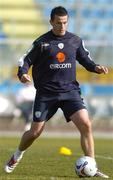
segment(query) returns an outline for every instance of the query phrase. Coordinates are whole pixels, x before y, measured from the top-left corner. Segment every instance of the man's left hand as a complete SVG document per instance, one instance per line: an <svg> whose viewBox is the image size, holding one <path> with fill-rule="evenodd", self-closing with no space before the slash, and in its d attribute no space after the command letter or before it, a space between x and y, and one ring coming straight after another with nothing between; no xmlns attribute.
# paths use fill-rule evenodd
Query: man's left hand
<svg viewBox="0 0 113 180"><path fill-rule="evenodd" d="M95 67L96 72L100 74L104 73L105 74L109 73L108 72L108 68L104 66L98 65Z"/></svg>

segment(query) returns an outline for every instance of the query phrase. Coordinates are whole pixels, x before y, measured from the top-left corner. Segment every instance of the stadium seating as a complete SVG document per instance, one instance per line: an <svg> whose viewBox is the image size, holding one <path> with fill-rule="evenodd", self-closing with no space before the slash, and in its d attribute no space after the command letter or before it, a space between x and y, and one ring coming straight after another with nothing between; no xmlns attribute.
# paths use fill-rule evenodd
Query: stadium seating
<svg viewBox="0 0 113 180"><path fill-rule="evenodd" d="M14 1L10 0L3 0L5 1L0 1L0 19L2 23L2 28L7 35L11 35L11 32L7 33L11 28L17 25L18 28L20 24L20 36L18 37L24 36L25 32L25 30L22 36L22 24L27 27L29 22L29 27L33 26L34 27L30 28L30 38L32 30L34 30L33 33L36 37L36 32L35 30L37 25L37 35L41 34L40 33L40 29L42 33L49 28L46 23L48 20L51 8L54 6L59 5L65 5L69 12L70 18L69 31L75 32L83 37L83 39L88 39L88 40L92 39L92 33L95 32L97 33L94 39L97 37L99 41L102 37L103 34L105 38L106 39L110 40L109 35L110 34L106 32L113 32L113 25L112 21L113 17L113 0L80 0L82 1L74 0L53 0L55 1L49 0L41 0L43 1L35 0L24 0L22 1L18 0ZM110 26L108 21L111 19L111 24ZM12 25L9 29L8 23ZM25 35L25 37L28 37L29 35ZM78 6L80 2L81 6ZM42 28L38 28L40 26L42 26ZM48 8L48 4L50 5ZM104 21L104 23L102 22L100 21Z"/></svg>
<svg viewBox="0 0 113 180"><path fill-rule="evenodd" d="M24 0L22 1L18 0L14 1L10 0L3 0L5 1L0 1L1 6L2 5L7 5L5 6L11 5L12 6L16 5L19 6L20 5L21 6L26 5L24 6L28 5L31 6L31 0Z"/></svg>
<svg viewBox="0 0 113 180"><path fill-rule="evenodd" d="M45 32L47 29L48 28L43 18L42 11L41 13L41 8L37 7L39 6L35 4L33 0L24 0L22 1L18 0L14 1L10 0L3 0L5 1L0 1L0 21L2 25L1 24L4 33L7 37L26 38L35 38Z"/></svg>
<svg viewBox="0 0 113 180"><path fill-rule="evenodd" d="M46 30L46 29L44 25L38 26L34 24L35 25L29 24L25 24L27 25L22 24L18 24L12 23L14 24L9 24L5 23L4 26L4 30L9 37L14 37L27 38L31 38L35 37L34 38L41 35L43 31L44 33Z"/></svg>
<svg viewBox="0 0 113 180"><path fill-rule="evenodd" d="M113 3L113 0L82 0L83 3L90 3L93 4L91 3L98 4L109 4Z"/></svg>
<svg viewBox="0 0 113 180"><path fill-rule="evenodd" d="M28 21L26 22L31 21L36 21L40 19L36 17L38 16L39 17L41 16L41 12L37 10L38 11L34 11L34 9L13 9L12 11L12 7L11 9L5 9L7 10L1 9L0 15L0 19L4 21L6 20L7 22L8 20L15 21Z"/></svg>
<svg viewBox="0 0 113 180"><path fill-rule="evenodd" d="M113 32L113 8L113 0L80 0L82 1L74 0L76 1L72 0L71 3L69 0L65 0L65 2L60 0L58 1L55 0L54 2L52 1L44 0L42 1L36 0L34 1L38 4L43 4L44 10L44 15L48 18L50 13L50 9L55 5L64 5L65 3L65 6L68 10L70 17L70 21L68 30L75 33L80 34L83 38L84 39L91 40L92 38L95 39L101 40L103 37L104 34L104 39L109 40L110 42L109 33ZM91 34L95 32L97 33L94 36L94 38ZM45 5L49 3L51 7L51 8ZM109 24L109 20L111 19L111 21ZM101 20L102 21L104 22L101 23ZM79 5L80 3L80 7ZM111 26L110 24L111 22Z"/></svg>
<svg viewBox="0 0 113 180"><path fill-rule="evenodd" d="M82 23L81 26L80 30L80 34L86 38L84 39L88 39L90 37L88 36L92 36L92 33L94 33L96 29L96 24L93 23L95 22L90 21L86 21Z"/></svg>
<svg viewBox="0 0 113 180"><path fill-rule="evenodd" d="M113 0L98 0L100 4L101 3L104 3L109 4L113 3Z"/></svg>
<svg viewBox="0 0 113 180"><path fill-rule="evenodd" d="M107 10L105 18L112 19L113 17L113 7L111 7L111 8Z"/></svg>

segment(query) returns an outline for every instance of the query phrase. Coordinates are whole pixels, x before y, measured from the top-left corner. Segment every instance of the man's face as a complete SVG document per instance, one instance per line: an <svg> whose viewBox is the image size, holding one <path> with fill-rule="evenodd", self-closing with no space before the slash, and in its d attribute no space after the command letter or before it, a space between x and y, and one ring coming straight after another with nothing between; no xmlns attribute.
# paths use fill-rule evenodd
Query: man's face
<svg viewBox="0 0 113 180"><path fill-rule="evenodd" d="M50 20L51 26L52 24L53 29L52 29L54 34L58 36L62 36L66 34L65 33L67 29L68 20L68 16L67 15L65 16L61 16L55 15L55 16L54 20Z"/></svg>

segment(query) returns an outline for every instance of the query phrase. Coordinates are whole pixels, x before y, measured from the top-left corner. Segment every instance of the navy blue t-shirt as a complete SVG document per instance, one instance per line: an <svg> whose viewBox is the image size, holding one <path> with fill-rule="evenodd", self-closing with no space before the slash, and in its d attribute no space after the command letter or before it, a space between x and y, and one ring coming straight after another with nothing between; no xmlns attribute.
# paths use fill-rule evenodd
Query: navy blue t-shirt
<svg viewBox="0 0 113 180"><path fill-rule="evenodd" d="M31 48L19 61L18 77L21 78L22 75L27 73L31 65L32 67L32 74L35 88L42 92L67 92L75 89L78 90L79 88L79 84L76 79L76 61L77 61L89 71L94 72L95 72L95 67L96 65L92 60L89 55L89 52L85 48L83 42L81 38L69 32L66 32L64 36L56 36L51 30L34 41Z"/></svg>

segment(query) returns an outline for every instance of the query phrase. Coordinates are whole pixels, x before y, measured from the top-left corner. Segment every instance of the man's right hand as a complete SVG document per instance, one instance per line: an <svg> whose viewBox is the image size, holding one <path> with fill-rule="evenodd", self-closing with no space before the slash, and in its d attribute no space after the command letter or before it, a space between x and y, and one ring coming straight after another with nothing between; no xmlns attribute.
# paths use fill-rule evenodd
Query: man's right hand
<svg viewBox="0 0 113 180"><path fill-rule="evenodd" d="M20 80L23 84L24 83L31 82L31 79L29 75L27 74L23 74Z"/></svg>

